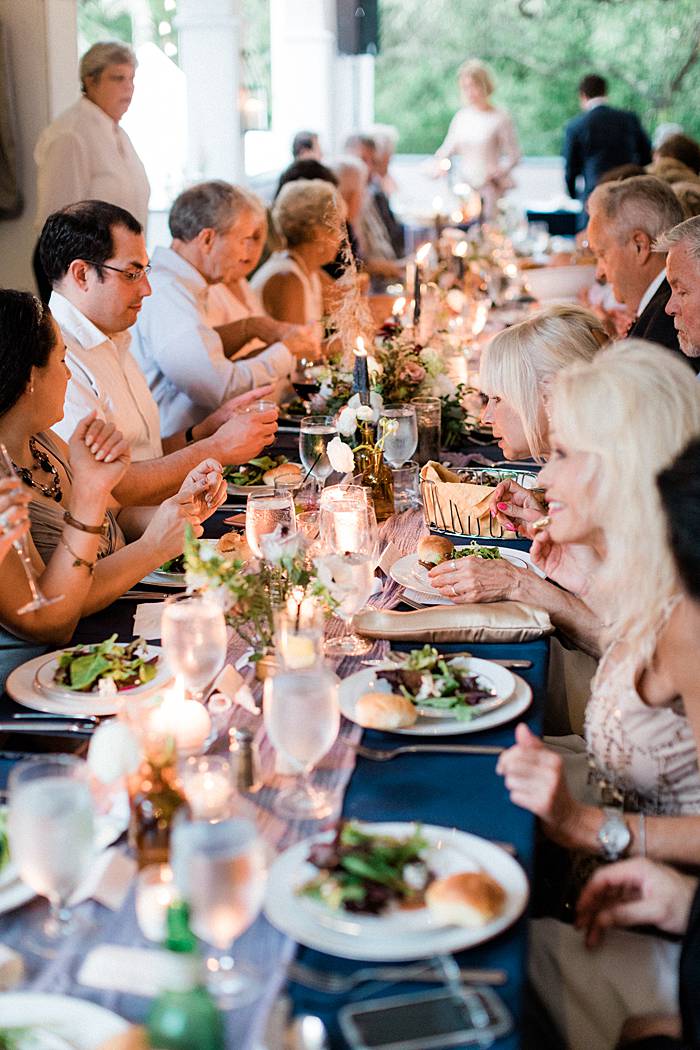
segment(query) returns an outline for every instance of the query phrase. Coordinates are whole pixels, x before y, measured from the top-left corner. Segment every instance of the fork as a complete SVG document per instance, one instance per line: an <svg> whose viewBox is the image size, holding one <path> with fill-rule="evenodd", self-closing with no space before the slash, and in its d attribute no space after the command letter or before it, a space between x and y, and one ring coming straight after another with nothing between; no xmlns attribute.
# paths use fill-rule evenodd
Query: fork
<svg viewBox="0 0 700 1050"><path fill-rule="evenodd" d="M316 969L295 961L288 966L287 975L290 980L313 990L332 995L345 994L362 983L373 982L400 982L405 981L431 983L444 983L444 973L439 971L429 962L408 966L363 967L349 974L333 973ZM496 985L504 985L507 981L507 973L502 969L468 969L464 968L458 971L462 982Z"/></svg>
<svg viewBox="0 0 700 1050"><path fill-rule="evenodd" d="M389 761L399 755L433 753L485 755L500 755L505 749L504 747L488 745L445 745L402 746L392 749L383 749L369 748L361 744L346 741L347 746L351 748L361 757L380 762Z"/></svg>

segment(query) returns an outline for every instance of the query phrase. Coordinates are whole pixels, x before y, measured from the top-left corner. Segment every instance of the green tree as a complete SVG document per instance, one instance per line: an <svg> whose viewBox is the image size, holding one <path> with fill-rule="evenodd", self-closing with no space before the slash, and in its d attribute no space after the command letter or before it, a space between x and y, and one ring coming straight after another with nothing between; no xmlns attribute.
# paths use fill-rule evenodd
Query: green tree
<svg viewBox="0 0 700 1050"><path fill-rule="evenodd" d="M492 0L489 5L477 0L381 0L381 51L376 64L376 119L397 125L401 135L399 149L403 152L431 152L441 143L452 115L460 103L455 71L466 57L476 57L491 63L498 83L495 101L510 110L517 124L523 150L531 155L559 153L564 123L578 111L576 86L583 74L596 71L609 78L612 104L635 110L649 130L664 121L676 121L690 134L700 137L700 116L696 103L700 85L700 7L697 0Z"/></svg>

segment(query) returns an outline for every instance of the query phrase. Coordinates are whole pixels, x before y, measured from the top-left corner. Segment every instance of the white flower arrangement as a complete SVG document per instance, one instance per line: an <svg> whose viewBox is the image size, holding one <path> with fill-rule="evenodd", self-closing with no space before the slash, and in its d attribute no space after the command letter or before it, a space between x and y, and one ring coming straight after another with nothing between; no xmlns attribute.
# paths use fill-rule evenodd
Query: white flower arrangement
<svg viewBox="0 0 700 1050"><path fill-rule="evenodd" d="M354 468L354 456L353 451L348 444L343 441L340 436L336 436L328 444L326 451L333 470L345 474L352 472Z"/></svg>

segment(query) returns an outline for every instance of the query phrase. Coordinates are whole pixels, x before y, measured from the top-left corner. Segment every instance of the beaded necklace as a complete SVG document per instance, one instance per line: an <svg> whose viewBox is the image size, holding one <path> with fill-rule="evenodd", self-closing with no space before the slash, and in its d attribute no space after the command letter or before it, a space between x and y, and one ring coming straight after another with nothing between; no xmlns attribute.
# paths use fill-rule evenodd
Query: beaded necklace
<svg viewBox="0 0 700 1050"><path fill-rule="evenodd" d="M51 475L52 479L49 486L34 480L33 473L31 469L13 464L15 471L25 484L39 491L48 498L61 502L63 495L59 474L56 468L47 455L39 446L35 438L29 437L29 446L33 459L34 468L40 468L43 472Z"/></svg>

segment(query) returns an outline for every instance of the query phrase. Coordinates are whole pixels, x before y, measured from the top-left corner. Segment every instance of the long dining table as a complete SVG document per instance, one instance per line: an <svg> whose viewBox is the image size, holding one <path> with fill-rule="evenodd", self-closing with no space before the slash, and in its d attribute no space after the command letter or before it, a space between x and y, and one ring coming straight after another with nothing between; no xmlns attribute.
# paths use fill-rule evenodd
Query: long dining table
<svg viewBox="0 0 700 1050"><path fill-rule="evenodd" d="M336 816L369 820L411 821L454 827L506 845L531 877L534 847L533 816L511 804L492 755L415 754L380 763L355 756L352 743L392 748L407 738L366 730L343 719L339 738L316 772L320 781L334 790L337 799ZM312 1014L323 1018L333 1050L347 1047L336 1022L339 1008L350 1001L426 988L413 982L362 985L343 995L324 994L289 980L286 970L293 959L318 971L349 973L364 964L330 956L294 943L260 917L236 944L236 955L258 966L265 975L257 1002L226 1013L228 1045L237 1050L282 1050L282 1043L265 1042L266 1020L281 997L294 1014ZM93 1000L137 1023L147 1016L149 1000L133 991L100 990L77 982L77 974L85 955L100 944L147 946L135 919L133 885L122 906L114 912L91 900L79 906L93 921L89 933L69 938L51 963L26 953L27 977L23 989L67 994ZM504 1050L518 1047L527 954L527 915L491 941L455 955L460 966L504 970L504 984L496 989L514 1020L512 1031L493 1044ZM274 814L272 805L276 792L285 781L274 772L274 755L259 718L236 706L231 716L232 724L253 729L258 743L265 787L245 802L267 841L279 852L329 824L287 823ZM521 674L533 691L533 702L523 718L534 732L541 732L548 666L548 639L509 645L468 644L474 656L532 661ZM75 642L96 642L116 632L122 641L132 638L135 601L119 600L103 611L81 621L75 634ZM17 735L0 739L0 789L14 763L28 750L70 750L65 738L21 737ZM419 510L392 516L382 527L382 540L394 542L403 553L415 551L418 537L425 528ZM0 940L24 953L27 925L47 904L36 900L0 917ZM487 731L450 738L449 743L483 743L507 747L514 741L514 722ZM373 603L386 608L401 607L401 588L388 579ZM357 658L346 658L334 667L342 679L360 667ZM207 535L218 536L226 529L221 511L208 524ZM235 635L227 654L230 661L238 660L245 646ZM386 655L389 643L377 640L368 656L374 658ZM2 708L5 713L23 710L5 695ZM211 749L225 749L229 740L225 731ZM420 747L430 740L409 738ZM465 646L437 646L447 651Z"/></svg>

